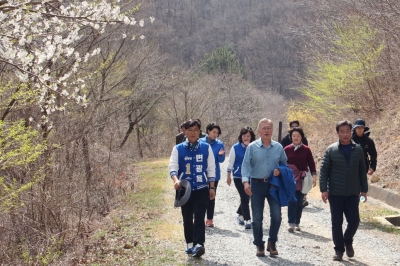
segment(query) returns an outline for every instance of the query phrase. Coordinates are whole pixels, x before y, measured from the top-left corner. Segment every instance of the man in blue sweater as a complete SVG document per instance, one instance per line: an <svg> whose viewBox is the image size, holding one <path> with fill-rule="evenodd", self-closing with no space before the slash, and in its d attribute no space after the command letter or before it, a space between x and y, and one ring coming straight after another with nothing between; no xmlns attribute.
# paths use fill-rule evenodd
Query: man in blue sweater
<svg viewBox="0 0 400 266"><path fill-rule="evenodd" d="M191 194L189 199L181 208L182 213L185 239L187 244L185 252L195 257L201 257L205 252L204 244L205 240L205 216L206 210L209 200L215 199L215 189L214 185L215 179L215 161L212 149L208 143L203 142L199 142L199 136L201 125L198 119L190 119L185 125L186 130L185 132L187 140L179 144L174 147L171 154L169 167L170 175L176 190L180 189L180 180L187 180L191 185Z"/></svg>

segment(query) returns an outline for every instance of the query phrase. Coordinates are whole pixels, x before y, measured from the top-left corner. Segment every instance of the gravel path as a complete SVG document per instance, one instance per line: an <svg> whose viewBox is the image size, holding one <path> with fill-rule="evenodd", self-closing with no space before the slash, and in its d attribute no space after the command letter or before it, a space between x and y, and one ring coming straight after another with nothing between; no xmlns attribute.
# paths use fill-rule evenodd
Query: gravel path
<svg viewBox="0 0 400 266"><path fill-rule="evenodd" d="M253 239L252 230L246 230L236 222L236 212L239 202L239 196L233 183L230 187L226 183L226 162L221 165L222 173L222 178L218 186L214 220L215 228L206 228L206 253L199 259L188 257L188 264L197 265L302 265L361 265L365 266L388 265L400 265L400 236L386 233L373 229L368 229L361 223L355 237L353 245L356 255L350 260L345 254L341 262L331 260L334 253L333 244L331 236L331 227L329 205L322 202L318 188L314 188L308 196L309 205L304 209L301 224L302 232L288 233L287 228L287 207L282 207L282 222L278 237L277 247L279 255L271 258L266 250L266 257L255 257L256 248L252 243ZM269 212L268 203L266 202L263 227L264 231L264 240L267 241L269 226ZM385 204L368 197L368 204L386 205Z"/></svg>

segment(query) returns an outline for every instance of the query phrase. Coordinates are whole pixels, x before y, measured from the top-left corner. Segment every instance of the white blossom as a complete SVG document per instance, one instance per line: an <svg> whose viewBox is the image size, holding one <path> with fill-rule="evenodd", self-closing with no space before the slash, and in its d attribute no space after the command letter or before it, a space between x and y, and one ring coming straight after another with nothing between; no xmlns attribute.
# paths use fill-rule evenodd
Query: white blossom
<svg viewBox="0 0 400 266"><path fill-rule="evenodd" d="M124 18L124 22L127 26L128 25L130 24L130 20L126 15Z"/></svg>
<svg viewBox="0 0 400 266"><path fill-rule="evenodd" d="M104 34L107 25L119 23L131 27L137 25L137 20L133 17L121 12L120 6L116 4L121 1L96 0L66 1L58 0L57 9L48 9L47 3L51 0L33 1L8 0L7 5L12 8L6 12L0 12L0 60L9 64L13 77L22 83L32 82L31 87L37 96L35 100L40 112L48 112L41 119L39 126L49 122L49 115L58 110L65 110L67 105L66 100L70 99L84 106L88 105L88 100L83 91L91 74L81 74L82 78L77 79L74 73L78 72L80 68L92 64L89 60L101 52L100 48L96 47L91 51L79 53L75 46L85 38L83 27L91 27L96 30L98 34ZM138 26L144 27L144 20L140 18ZM154 17L150 16L150 22L154 23ZM55 100L56 95L60 96L60 101ZM126 38L127 34L123 33L121 38ZM144 35L138 35L140 39L144 39ZM65 72L57 71L66 68ZM61 72L63 76L56 76ZM135 40L135 34L131 40Z"/></svg>

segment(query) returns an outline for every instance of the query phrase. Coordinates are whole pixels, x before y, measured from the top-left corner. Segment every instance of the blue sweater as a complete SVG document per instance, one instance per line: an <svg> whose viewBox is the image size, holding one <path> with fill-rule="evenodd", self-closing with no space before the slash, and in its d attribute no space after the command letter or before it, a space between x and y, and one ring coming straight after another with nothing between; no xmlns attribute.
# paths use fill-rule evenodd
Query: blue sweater
<svg viewBox="0 0 400 266"><path fill-rule="evenodd" d="M225 150L224 144L221 140L217 139L216 139L210 143L209 144L211 147L214 155L216 168L215 169L215 181L219 181L221 176L220 165L220 163L224 162L225 158L225 153L222 155L218 155L218 153L222 147L223 150ZM206 137L199 139L201 143L202 142L208 143L208 136L207 135Z"/></svg>

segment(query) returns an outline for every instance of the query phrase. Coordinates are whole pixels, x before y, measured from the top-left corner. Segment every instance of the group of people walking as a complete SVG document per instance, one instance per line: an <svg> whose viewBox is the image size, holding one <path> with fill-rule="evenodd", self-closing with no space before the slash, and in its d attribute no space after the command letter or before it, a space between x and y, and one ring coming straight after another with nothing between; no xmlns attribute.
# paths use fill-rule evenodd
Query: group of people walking
<svg viewBox="0 0 400 266"><path fill-rule="evenodd" d="M246 126L240 129L238 140L230 149L227 171L227 184L232 185L232 179L240 197L240 203L237 210L237 222L246 229L253 229L253 243L256 247L256 256L265 256L265 250L271 255L278 255L277 245L278 235L282 220L281 208L288 205L288 232L301 231L300 224L303 207L304 189L301 184L306 177L312 179L312 187L316 187L316 165L310 148L298 121L291 121L289 133L280 143L272 140L273 130L273 123L270 119L262 118L257 125L258 140L251 127ZM335 128L339 139L327 148L321 165L319 182L322 200L330 203L333 242L335 246L335 260L341 260L345 251L348 257L354 256L352 242L359 223L358 203L361 195L366 199L368 190L367 173L372 174L376 169L376 152L374 143L369 137L369 132L364 120L358 119L353 126L349 121L340 121ZM195 257L201 257L205 252L205 226L214 227L213 221L216 191L221 177L220 165L225 159L225 144L218 138L221 134L220 125L211 122L206 128L206 135L202 135L200 119L190 119L182 124L183 134L177 136L177 142L172 151L169 166L170 175L176 190L181 190L180 181L184 180L191 183L189 200L181 207L186 245L185 252ZM270 226L266 250L263 235L263 214L266 198L269 205L270 215ZM343 213L347 219L348 225L344 235L342 231Z"/></svg>

